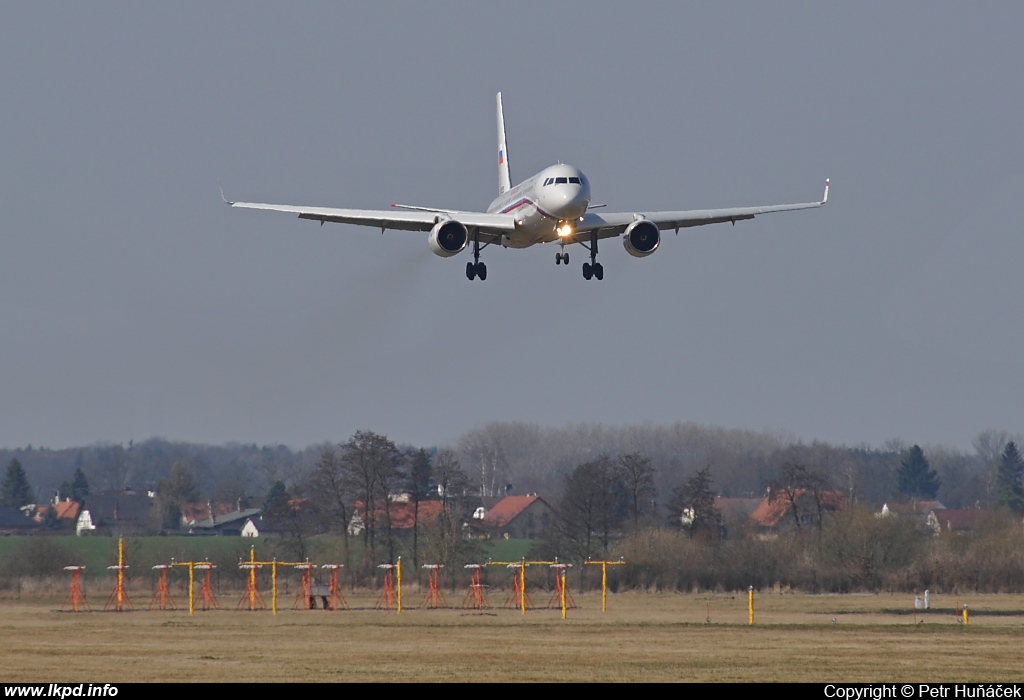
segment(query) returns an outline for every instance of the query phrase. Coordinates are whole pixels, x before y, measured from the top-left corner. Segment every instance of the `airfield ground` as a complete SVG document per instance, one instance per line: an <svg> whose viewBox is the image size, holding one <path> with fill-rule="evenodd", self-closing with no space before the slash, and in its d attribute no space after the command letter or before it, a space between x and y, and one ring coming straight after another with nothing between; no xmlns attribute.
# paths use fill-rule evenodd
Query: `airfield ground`
<svg viewBox="0 0 1024 700"><path fill-rule="evenodd" d="M755 624L749 627L746 594L624 594L610 595L608 613L601 613L600 593L575 596L578 606L563 621L558 610L534 609L524 614L502 608L503 596L487 611L406 609L402 614L373 610L375 594L349 594L350 611L234 611L236 600L221 599L224 610L201 613L144 611L149 600L136 599L136 613L60 613L60 600L0 600L0 637L4 639L0 680L45 682L214 681L789 681L828 682L875 681L1022 681L1021 649L1024 638L1024 596L932 596L932 610L915 616L910 595L848 595L758 594ZM957 623L953 608L966 602L970 609L969 625ZM89 602L102 610L103 599ZM420 599L406 594L407 605Z"/></svg>

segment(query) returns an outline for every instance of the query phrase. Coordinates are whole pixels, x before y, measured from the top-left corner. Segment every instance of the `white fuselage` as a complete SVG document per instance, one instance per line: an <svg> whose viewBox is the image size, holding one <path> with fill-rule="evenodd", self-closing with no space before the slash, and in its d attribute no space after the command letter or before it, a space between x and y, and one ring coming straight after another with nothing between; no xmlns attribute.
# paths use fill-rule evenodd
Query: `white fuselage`
<svg viewBox="0 0 1024 700"><path fill-rule="evenodd" d="M591 193L589 182L580 170L573 166L560 164L546 168L534 176L513 187L493 201L487 209L487 213L508 213L514 215L516 227L513 232L502 236L501 244L506 247L525 248L538 243L553 242L566 235L574 228L573 224L584 216L590 203Z"/></svg>

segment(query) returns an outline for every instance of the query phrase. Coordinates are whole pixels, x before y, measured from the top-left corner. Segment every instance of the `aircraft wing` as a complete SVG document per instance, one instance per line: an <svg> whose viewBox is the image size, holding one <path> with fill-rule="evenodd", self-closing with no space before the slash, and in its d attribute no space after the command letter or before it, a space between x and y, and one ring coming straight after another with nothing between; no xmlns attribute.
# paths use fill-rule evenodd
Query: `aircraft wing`
<svg viewBox="0 0 1024 700"><path fill-rule="evenodd" d="M231 207L281 212L293 214L300 218L326 222L366 226L383 229L429 231L440 221L451 219L457 220L471 230L477 230L482 234L496 236L515 229L515 217L511 214L494 214L449 210L403 207L396 207L391 210L344 209L242 202L228 202Z"/></svg>
<svg viewBox="0 0 1024 700"><path fill-rule="evenodd" d="M588 212L575 227L574 239L586 240L587 236L580 234L589 234L596 230L600 239L620 236L630 224L640 220L646 220L656 224L662 230L683 228L751 219L761 214L821 207L826 203L828 198L829 184L827 179L822 200L816 202L750 207L640 213L604 213Z"/></svg>

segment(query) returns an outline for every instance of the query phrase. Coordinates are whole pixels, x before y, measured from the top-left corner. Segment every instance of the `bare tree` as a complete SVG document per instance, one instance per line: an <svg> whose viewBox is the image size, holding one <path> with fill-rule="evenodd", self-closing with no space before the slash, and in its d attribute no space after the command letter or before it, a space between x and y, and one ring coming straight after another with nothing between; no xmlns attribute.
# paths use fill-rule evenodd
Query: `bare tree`
<svg viewBox="0 0 1024 700"><path fill-rule="evenodd" d="M620 475L606 454L582 464L566 477L563 496L559 506L560 526L566 538L575 544L575 555L584 559L597 553L593 543L593 536L600 536L601 551L607 555L612 530L619 524L624 491Z"/></svg>
<svg viewBox="0 0 1024 700"><path fill-rule="evenodd" d="M979 457L987 467L993 466L1000 458L1005 447L1008 442L1021 440L1021 436L1012 434L1005 430L986 429L978 434L972 441L972 445Z"/></svg>
<svg viewBox="0 0 1024 700"><path fill-rule="evenodd" d="M344 444L341 460L345 474L344 486L363 501L363 537L367 571L376 564L376 535L379 525L380 511L383 510L388 535L389 555L393 555L393 543L390 531L390 507L388 501L389 490L395 483L401 455L394 443L385 436L369 431L359 431Z"/></svg>
<svg viewBox="0 0 1024 700"><path fill-rule="evenodd" d="M181 526L181 519L182 509L185 504L194 502L199 499L199 491L198 484L190 467L185 459L179 459L172 465L168 478L158 484L159 501L163 512L163 526L177 531ZM211 512L210 517L215 513Z"/></svg>
<svg viewBox="0 0 1024 700"><path fill-rule="evenodd" d="M789 503L795 526L799 531L804 517L814 521L820 530L823 521L824 507L822 495L829 483L827 476L819 470L809 468L797 462L785 462L780 469L779 476L771 484L770 500L783 499ZM800 501L809 502L812 513L806 513L808 506L803 506Z"/></svg>
<svg viewBox="0 0 1024 700"><path fill-rule="evenodd" d="M405 460L408 466L407 477L407 486L413 506L413 566L419 573L419 527L420 503L427 498L430 482L432 467L431 455L424 449L420 448L407 454Z"/></svg>
<svg viewBox="0 0 1024 700"><path fill-rule="evenodd" d="M309 479L309 491L320 512L324 515L329 529L338 532L342 535L344 552L344 562L347 568L349 564L349 506L352 500L347 486L345 470L342 461L333 447L325 447L315 465Z"/></svg>
<svg viewBox="0 0 1024 700"><path fill-rule="evenodd" d="M625 492L629 500L629 515L634 526L638 525L642 515L654 511L654 503L657 493L655 485L655 470L651 463L651 459L637 452L621 455L617 463L617 469Z"/></svg>
<svg viewBox="0 0 1024 700"><path fill-rule="evenodd" d="M105 477L108 488L114 490L123 490L129 485L129 477L130 473L128 460L124 448L120 445L111 445L101 449L97 455L101 470Z"/></svg>
<svg viewBox="0 0 1024 700"><path fill-rule="evenodd" d="M509 470L500 424L491 424L481 429L474 430L464 436L460 442L460 450L468 459L473 466L479 488L479 496L493 496L498 494L508 476Z"/></svg>
<svg viewBox="0 0 1024 700"><path fill-rule="evenodd" d="M478 540L463 538L463 526L469 516L469 511L473 496L469 478L463 471L453 452L443 449L436 456L433 462L431 476L442 502L442 509L440 515L424 527L424 555L433 563L444 564L454 589L458 568L463 564L479 561L481 553Z"/></svg>

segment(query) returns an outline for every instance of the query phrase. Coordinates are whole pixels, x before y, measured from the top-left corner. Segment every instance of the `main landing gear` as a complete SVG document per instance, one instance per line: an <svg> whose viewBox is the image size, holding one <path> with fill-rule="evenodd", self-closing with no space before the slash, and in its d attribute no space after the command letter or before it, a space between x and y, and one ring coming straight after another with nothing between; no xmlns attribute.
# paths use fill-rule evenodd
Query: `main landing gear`
<svg viewBox="0 0 1024 700"><path fill-rule="evenodd" d="M582 268L583 275L586 280L590 280L592 277L598 280L603 280L603 266L596 261L598 250L598 243L597 232L596 230L591 233L591 241L589 246L582 244L590 250L590 262L584 262ZM568 261L568 257L566 253L566 264Z"/></svg>
<svg viewBox="0 0 1024 700"><path fill-rule="evenodd" d="M473 241L473 262L467 262L466 269L466 275L468 279L472 281L477 277L482 281L486 280L487 276L487 269L485 264L479 260L481 247L479 243L479 234L474 232Z"/></svg>

